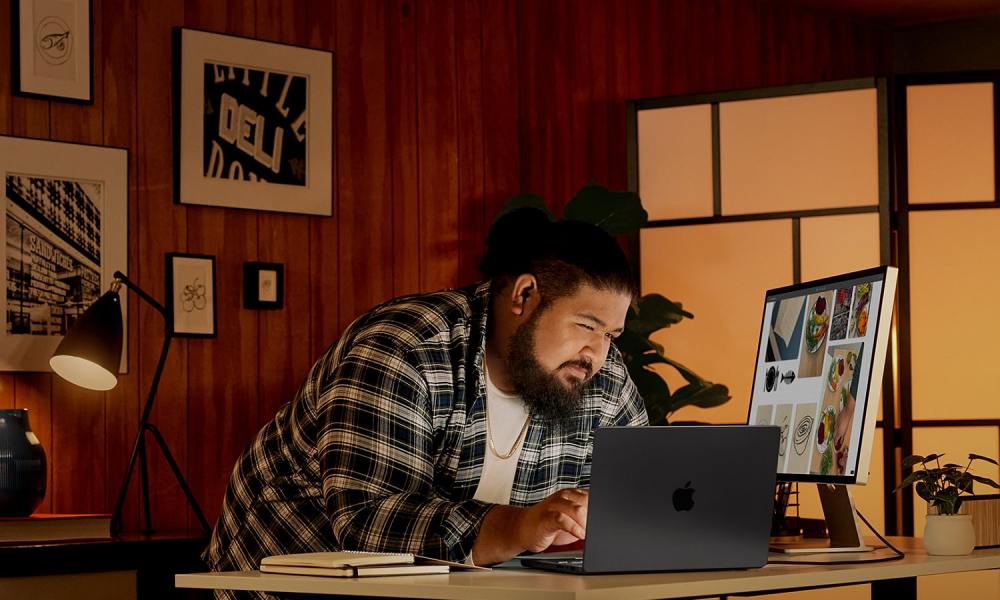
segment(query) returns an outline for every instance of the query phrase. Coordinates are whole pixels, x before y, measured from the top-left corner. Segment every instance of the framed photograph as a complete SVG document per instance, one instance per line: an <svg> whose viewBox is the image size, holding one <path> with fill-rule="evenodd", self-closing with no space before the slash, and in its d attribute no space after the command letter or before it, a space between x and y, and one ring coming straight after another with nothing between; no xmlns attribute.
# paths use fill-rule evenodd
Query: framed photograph
<svg viewBox="0 0 1000 600"><path fill-rule="evenodd" d="M282 263L249 262L244 264L243 274L244 308L253 309L281 309L283 305L284 285L283 278L284 268Z"/></svg>
<svg viewBox="0 0 1000 600"><path fill-rule="evenodd" d="M207 255L179 253L166 253L166 273L167 307L168 313L172 316L174 335L178 337L212 337L216 336L215 257Z"/></svg>
<svg viewBox="0 0 1000 600"><path fill-rule="evenodd" d="M333 61L331 52L182 28L175 29L176 94L178 132L175 145L177 202L181 203L330 216L332 212Z"/></svg>
<svg viewBox="0 0 1000 600"><path fill-rule="evenodd" d="M92 9L90 0L13 0L12 32L14 53L12 59L14 74L14 92L25 95L51 97L87 103L92 102L92 52L91 29Z"/></svg>
<svg viewBox="0 0 1000 600"><path fill-rule="evenodd" d="M71 325L111 284L115 270L127 273L128 176L128 155L125 149L0 136L0 175L4 192L0 245L6 268L0 271L0 315L5 323L0 334L0 371L50 371L48 360ZM121 294L123 313L127 324L128 294ZM123 352L121 367L123 373L127 366L127 352Z"/></svg>

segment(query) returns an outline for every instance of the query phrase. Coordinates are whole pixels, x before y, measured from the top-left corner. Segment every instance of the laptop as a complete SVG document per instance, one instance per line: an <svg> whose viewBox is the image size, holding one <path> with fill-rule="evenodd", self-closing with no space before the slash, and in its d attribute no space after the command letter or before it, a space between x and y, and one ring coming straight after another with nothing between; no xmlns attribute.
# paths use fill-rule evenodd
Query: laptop
<svg viewBox="0 0 1000 600"><path fill-rule="evenodd" d="M582 574L733 569L761 567L766 564L775 488L779 428L771 426L669 426L661 427L601 427L595 432L586 539L582 557L532 555L521 559L522 566Z"/></svg>

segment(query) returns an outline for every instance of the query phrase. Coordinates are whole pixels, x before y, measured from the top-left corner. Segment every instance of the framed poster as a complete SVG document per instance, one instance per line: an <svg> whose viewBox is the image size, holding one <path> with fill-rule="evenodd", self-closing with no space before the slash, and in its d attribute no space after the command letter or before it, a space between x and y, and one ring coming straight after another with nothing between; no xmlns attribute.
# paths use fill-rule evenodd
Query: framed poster
<svg viewBox="0 0 1000 600"><path fill-rule="evenodd" d="M0 136L0 171L4 192L0 246L3 250L6 269L0 270L0 311L5 325L0 333L0 370L50 371L48 360L71 325L111 284L116 269L127 273L127 237L128 157L125 149ZM127 294L121 294L123 317L127 325ZM121 368L125 372L127 352L123 352Z"/></svg>
<svg viewBox="0 0 1000 600"><path fill-rule="evenodd" d="M282 263L249 262L244 264L243 280L244 294L244 308L253 309L279 309L283 307L284 284L283 280L284 268Z"/></svg>
<svg viewBox="0 0 1000 600"><path fill-rule="evenodd" d="M12 26L13 48L14 92L25 95L51 97L87 103L92 102L92 75L91 0L14 0Z"/></svg>
<svg viewBox="0 0 1000 600"><path fill-rule="evenodd" d="M331 52L182 28L175 29L175 51L178 70L176 96L179 117L176 145L176 190L178 203L322 215L332 215L332 97L333 61Z"/></svg>
<svg viewBox="0 0 1000 600"><path fill-rule="evenodd" d="M173 334L178 337L214 337L216 333L215 257L207 255L178 253L166 253L166 269L167 309L173 320Z"/></svg>

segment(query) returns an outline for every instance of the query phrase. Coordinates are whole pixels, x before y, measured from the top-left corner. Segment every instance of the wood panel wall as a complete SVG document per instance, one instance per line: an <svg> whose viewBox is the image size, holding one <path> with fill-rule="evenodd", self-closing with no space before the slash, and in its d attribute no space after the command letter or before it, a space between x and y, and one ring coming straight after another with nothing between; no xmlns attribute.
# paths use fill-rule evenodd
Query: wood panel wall
<svg viewBox="0 0 1000 600"><path fill-rule="evenodd" d="M93 0L94 103L82 105L12 96L6 71L0 78L0 134L126 147L130 151L129 275L156 298L164 297L164 252L206 253L217 257L218 337L210 340L176 340L172 347L153 415L210 519L217 517L229 472L238 456L262 424L293 395L315 357L362 311L395 295L473 282L486 228L506 196L523 191L540 192L558 212L574 191L591 179L620 189L626 185L624 101L633 98L868 76L885 70L884 34L864 24L803 11L776 0L336 0ZM177 25L333 50L335 54L335 113L334 218L321 218L173 204L171 29ZM128 327L131 370L110 393L85 392L45 373L0 373L0 408L25 407L50 459L49 491L41 510L61 512L111 511L164 333L158 315L136 299ZM279 312L241 309L241 265L247 261L276 261L286 265L286 307ZM177 528L196 524L164 462L151 452L152 497L156 528ZM11 0L0 0L0 65L10 65ZM138 498L133 484L125 523L138 528Z"/></svg>

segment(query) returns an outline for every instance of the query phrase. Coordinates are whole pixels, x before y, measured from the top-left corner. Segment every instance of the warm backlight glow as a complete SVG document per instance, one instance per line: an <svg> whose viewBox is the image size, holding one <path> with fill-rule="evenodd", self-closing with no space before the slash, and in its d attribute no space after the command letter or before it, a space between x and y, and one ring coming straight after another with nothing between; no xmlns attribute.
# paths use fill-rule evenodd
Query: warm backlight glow
<svg viewBox="0 0 1000 600"><path fill-rule="evenodd" d="M66 355L55 355L50 358L50 365L56 373L71 383L89 389L99 391L106 391L114 388L117 382L116 376L94 362L78 357Z"/></svg>
<svg viewBox="0 0 1000 600"><path fill-rule="evenodd" d="M641 110L637 114L639 193L651 220L711 216L713 212L713 185L711 105L699 105Z"/></svg>
<svg viewBox="0 0 1000 600"><path fill-rule="evenodd" d="M792 283L792 228L789 220L776 220L699 225L641 230L640 239L642 294L659 293L680 303L696 317L654 334L653 339L665 346L667 356L687 366L706 379L728 386L733 400L712 409L685 407L672 416L674 420L695 420L714 423L746 423L766 289ZM685 382L673 369L661 369L672 391L679 389Z"/></svg>
<svg viewBox="0 0 1000 600"><path fill-rule="evenodd" d="M907 86L907 122L908 194L910 203L934 203L988 201L994 200L994 163L993 84L979 83Z"/></svg>
<svg viewBox="0 0 1000 600"><path fill-rule="evenodd" d="M977 210L923 211L910 213L910 302L912 419L996 419L1000 414L996 397L996 340L1000 338L1000 322L995 318L996 298L1000 297L1000 281L989 272L1000 262L1000 245L995 242L996 231L1000 231L1000 210L981 209Z"/></svg>
<svg viewBox="0 0 1000 600"><path fill-rule="evenodd" d="M878 188L877 96L875 88L720 103L720 168L722 213L726 215L876 205L879 199Z"/></svg>

